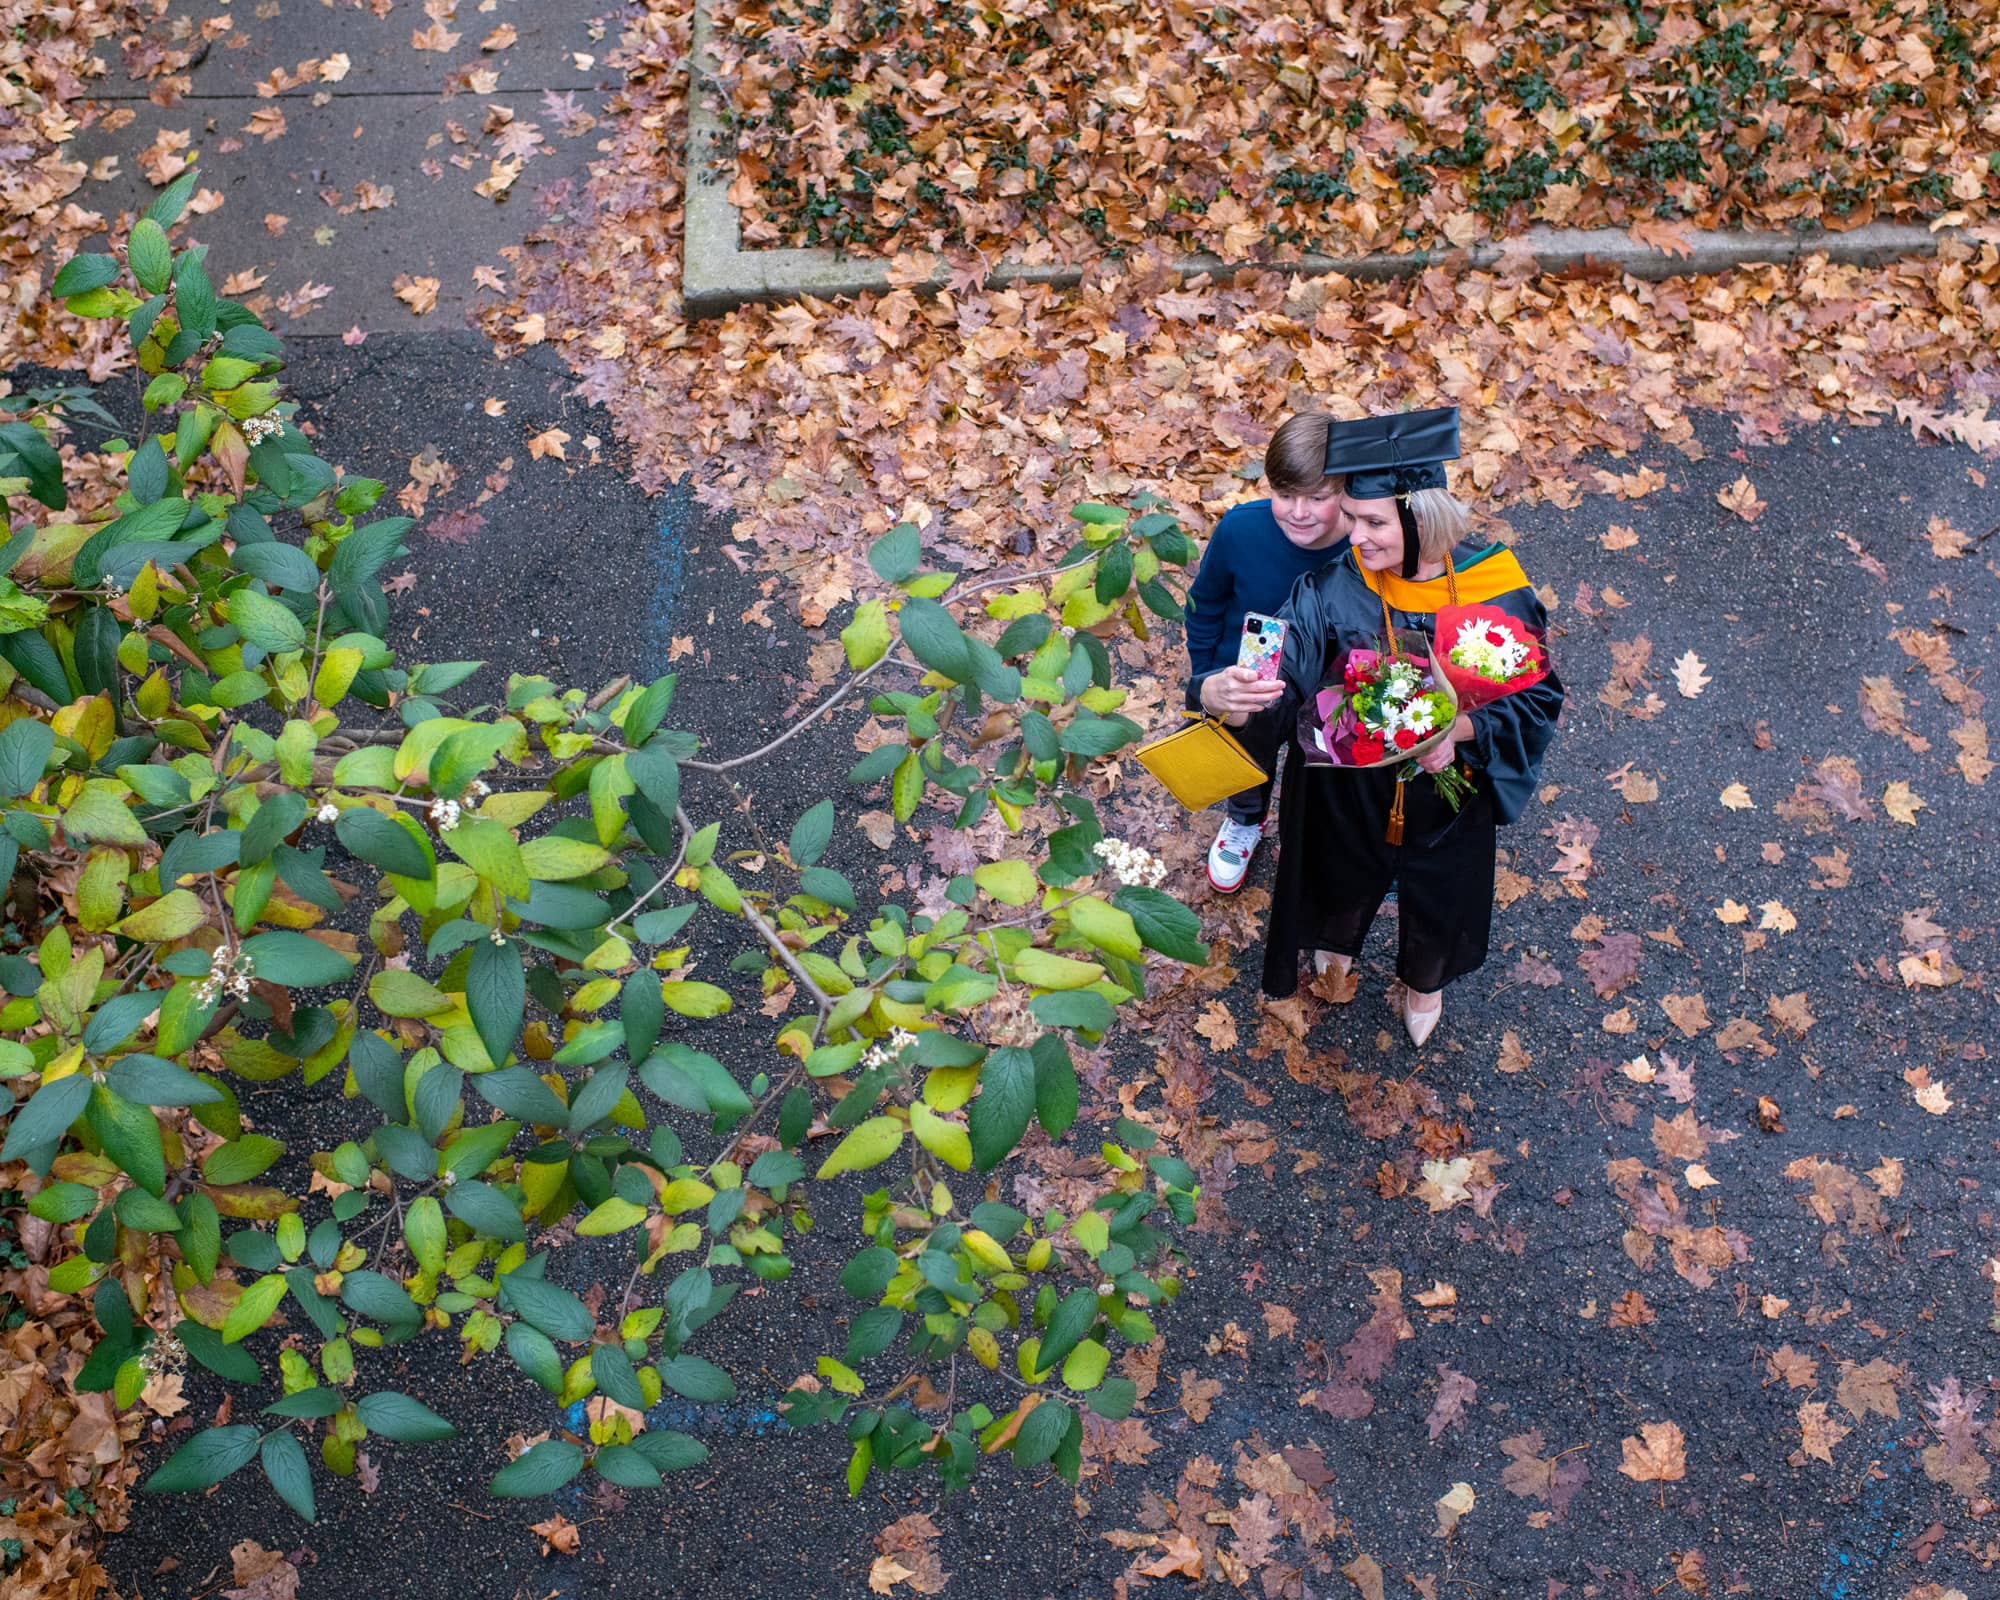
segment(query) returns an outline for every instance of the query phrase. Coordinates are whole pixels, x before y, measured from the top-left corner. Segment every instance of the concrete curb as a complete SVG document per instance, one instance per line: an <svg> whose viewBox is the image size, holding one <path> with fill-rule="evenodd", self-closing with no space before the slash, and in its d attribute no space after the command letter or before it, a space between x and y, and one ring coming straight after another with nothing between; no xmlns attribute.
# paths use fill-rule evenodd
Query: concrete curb
<svg viewBox="0 0 2000 1600"><path fill-rule="evenodd" d="M1871 223L1852 230L1809 234L1704 230L1687 233L1691 252L1678 256L1641 242L1622 229L1562 229L1538 226L1508 240L1458 248L1341 257L1310 255L1288 262L1232 262L1208 255L1190 255L1174 263L1180 276L1226 279L1242 271L1277 271L1304 277L1335 275L1376 282L1415 274L1436 266L1460 272L1491 269L1506 256L1531 256L1548 273L1594 266L1649 280L1712 274L1747 265L1787 264L1817 253L1844 265L1880 265L1906 257L1935 255L1940 238L1968 238L1968 229L1931 230L1920 224ZM693 19L682 290L685 313L693 320L719 316L746 303L884 293L890 288L887 258L850 255L827 248L742 249L739 216L712 164L730 154L730 136L707 103L710 20L706 0L697 0ZM1068 288L1081 282L1089 265L1000 263L987 278L989 288L1032 283ZM927 287L942 286L941 270Z"/></svg>

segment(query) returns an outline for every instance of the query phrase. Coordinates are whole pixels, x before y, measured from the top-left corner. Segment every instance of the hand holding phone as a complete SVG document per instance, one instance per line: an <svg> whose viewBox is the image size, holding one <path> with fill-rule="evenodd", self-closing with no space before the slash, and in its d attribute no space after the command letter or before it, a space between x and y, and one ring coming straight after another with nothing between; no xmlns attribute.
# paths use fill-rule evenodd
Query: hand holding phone
<svg viewBox="0 0 2000 1600"><path fill-rule="evenodd" d="M1245 614L1238 665L1252 670L1260 681L1276 681L1280 675L1283 646L1290 626L1286 619L1254 613Z"/></svg>

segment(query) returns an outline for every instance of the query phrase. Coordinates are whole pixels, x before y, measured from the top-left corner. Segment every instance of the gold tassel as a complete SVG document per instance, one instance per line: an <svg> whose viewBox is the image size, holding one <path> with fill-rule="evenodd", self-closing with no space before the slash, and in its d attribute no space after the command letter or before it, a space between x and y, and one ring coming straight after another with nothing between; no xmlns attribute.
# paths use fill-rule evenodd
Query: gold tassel
<svg viewBox="0 0 2000 1600"><path fill-rule="evenodd" d="M1404 782L1399 778L1396 784L1391 810L1385 834L1385 842L1393 846L1399 846L1403 843L1404 829Z"/></svg>

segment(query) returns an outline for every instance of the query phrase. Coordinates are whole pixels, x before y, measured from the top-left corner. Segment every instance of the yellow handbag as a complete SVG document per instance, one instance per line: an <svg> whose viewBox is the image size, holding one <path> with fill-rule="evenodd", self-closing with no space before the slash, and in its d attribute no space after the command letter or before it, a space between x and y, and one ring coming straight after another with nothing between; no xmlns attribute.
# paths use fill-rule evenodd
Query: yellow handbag
<svg viewBox="0 0 2000 1600"><path fill-rule="evenodd" d="M1136 753L1139 760L1189 811L1198 811L1263 782L1268 776L1220 721L1202 713L1186 711L1190 723L1175 732L1142 747Z"/></svg>

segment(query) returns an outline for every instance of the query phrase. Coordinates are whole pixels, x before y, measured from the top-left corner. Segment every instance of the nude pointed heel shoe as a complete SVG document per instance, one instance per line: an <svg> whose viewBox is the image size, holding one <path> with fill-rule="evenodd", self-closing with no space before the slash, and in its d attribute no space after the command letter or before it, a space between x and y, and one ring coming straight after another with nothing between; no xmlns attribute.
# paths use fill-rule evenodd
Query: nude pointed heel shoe
<svg viewBox="0 0 2000 1600"><path fill-rule="evenodd" d="M1344 976L1348 974L1352 966L1352 959L1344 954L1320 950L1314 952L1314 967L1317 975L1323 975L1330 970L1335 971Z"/></svg>
<svg viewBox="0 0 2000 1600"><path fill-rule="evenodd" d="M1437 1004L1430 1009L1420 1011L1412 1009L1406 992L1403 1014L1407 1033L1413 1045L1421 1047L1431 1035L1440 1020L1442 1012L1442 994L1437 995Z"/></svg>

